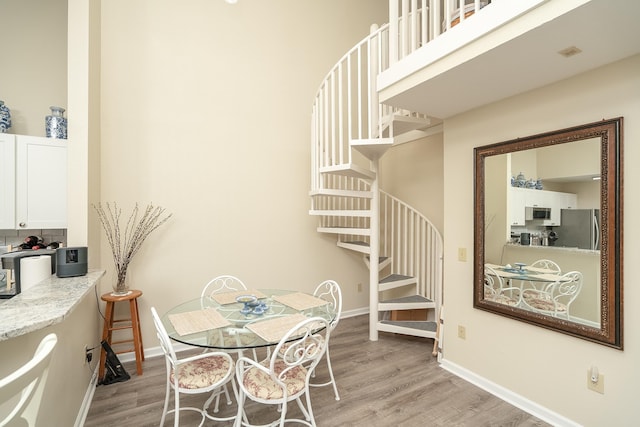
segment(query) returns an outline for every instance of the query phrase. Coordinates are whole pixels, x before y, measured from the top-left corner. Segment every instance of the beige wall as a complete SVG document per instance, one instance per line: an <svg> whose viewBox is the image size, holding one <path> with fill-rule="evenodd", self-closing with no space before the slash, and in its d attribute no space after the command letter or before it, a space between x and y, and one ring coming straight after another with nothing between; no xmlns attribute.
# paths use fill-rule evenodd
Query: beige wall
<svg viewBox="0 0 640 427"><path fill-rule="evenodd" d="M473 247L473 147L614 117L624 116L624 157L626 161L623 180L627 186L624 195L624 254L628 266L640 257L640 226L636 220L640 207L633 183L640 181L640 173L631 160L640 158L640 99L637 94L640 83L640 55L577 77L460 115L445 122L444 161L445 272L446 317L445 330L445 356L447 360L532 401L585 426L617 425L630 426L636 423L638 413L634 387L640 379L637 361L640 356L639 314L640 294L636 288L634 270L627 267L624 276L624 352L474 309L472 301L473 263L457 262L457 247ZM586 389L586 372L594 363L606 378L604 396ZM466 340L457 339L457 325L466 325Z"/></svg>
<svg viewBox="0 0 640 427"><path fill-rule="evenodd" d="M2 32L2 50L0 60L0 97L11 110L12 116L12 126L8 133L39 136L45 136L45 116L51 114L50 106L60 106L67 109L67 0L0 0L0 28Z"/></svg>
<svg viewBox="0 0 640 427"><path fill-rule="evenodd" d="M380 188L407 203L427 217L442 234L444 224L443 215L443 135L441 133L423 139L395 146L382 157L380 163Z"/></svg>
<svg viewBox="0 0 640 427"><path fill-rule="evenodd" d="M153 202L173 213L173 219L151 235L130 266L130 285L145 292L140 302L145 346L157 345L149 312L152 304L162 313L180 301L197 297L207 280L219 274L236 274L249 286L260 288L286 288L310 291L323 279L335 279L343 286L345 311L368 306L368 290L357 293L357 284L368 282L368 273L362 258L337 247L335 237L316 233L316 220L308 215L310 176L310 114L312 101L321 80L342 55L368 34L370 25L388 22L386 0L325 1L273 0L243 0L232 6L222 1L194 0L176 6L176 2L111 0L102 4L101 130L101 196L91 197L89 202L116 201L124 207ZM110 252L103 243L101 265L108 270L100 291L109 291L113 279Z"/></svg>

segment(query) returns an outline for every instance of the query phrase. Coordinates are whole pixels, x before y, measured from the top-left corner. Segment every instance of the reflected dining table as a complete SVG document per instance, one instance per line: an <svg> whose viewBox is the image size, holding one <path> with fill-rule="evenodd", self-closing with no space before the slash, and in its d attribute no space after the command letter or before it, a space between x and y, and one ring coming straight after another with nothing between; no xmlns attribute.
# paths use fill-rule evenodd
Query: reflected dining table
<svg viewBox="0 0 640 427"><path fill-rule="evenodd" d="M330 322L336 317L335 307L324 300L303 292L277 289L250 289L246 290L220 293L187 301L174 306L161 316L162 322L170 338L176 342L192 346L230 351L239 351L277 345L286 332L301 321L308 317L320 317ZM241 303L242 299L250 300L249 304Z"/></svg>
<svg viewBox="0 0 640 427"><path fill-rule="evenodd" d="M504 280L510 282L513 280L518 280L522 282L530 282L533 287L537 288L536 284L540 285L543 288L550 283L566 280L563 276L556 271L548 269L523 265L513 267L509 265L505 266L487 263L486 266L491 268L499 276Z"/></svg>

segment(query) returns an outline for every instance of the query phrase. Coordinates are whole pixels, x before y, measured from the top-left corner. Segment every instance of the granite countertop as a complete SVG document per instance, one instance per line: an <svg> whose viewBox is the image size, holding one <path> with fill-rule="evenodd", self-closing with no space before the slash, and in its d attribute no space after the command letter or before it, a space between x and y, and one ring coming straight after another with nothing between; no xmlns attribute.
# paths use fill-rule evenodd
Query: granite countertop
<svg viewBox="0 0 640 427"><path fill-rule="evenodd" d="M61 322L70 314L82 299L96 284L101 277L105 274L105 270L90 270L85 276L58 278L55 274L12 298L0 303L0 341L6 340L33 332Z"/></svg>
<svg viewBox="0 0 640 427"><path fill-rule="evenodd" d="M581 253L588 254L594 254L599 255L601 251L597 250L583 249L575 247L554 246L532 245L521 245L518 243L512 243L506 242L505 246L517 248L529 249L558 251L571 252Z"/></svg>

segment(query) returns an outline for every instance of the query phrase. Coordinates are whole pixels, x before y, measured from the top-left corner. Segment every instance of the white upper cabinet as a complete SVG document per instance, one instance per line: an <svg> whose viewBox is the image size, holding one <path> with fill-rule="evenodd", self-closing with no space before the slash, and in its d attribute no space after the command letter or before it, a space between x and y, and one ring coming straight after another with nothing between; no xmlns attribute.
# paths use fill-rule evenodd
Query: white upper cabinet
<svg viewBox="0 0 640 427"><path fill-rule="evenodd" d="M15 229L15 136L10 134L0 133L0 229Z"/></svg>
<svg viewBox="0 0 640 427"><path fill-rule="evenodd" d="M67 141L41 137L0 134L0 161L2 165L0 191L0 199L2 203L0 210L0 229L24 229L67 228Z"/></svg>
<svg viewBox="0 0 640 427"><path fill-rule="evenodd" d="M546 226L556 226L561 225L561 209L575 209L577 205L577 194L569 193L511 187L509 194L509 202L511 213L511 225L524 226L526 220L525 215L526 207L537 207L550 208L551 212L550 219L538 221L538 224Z"/></svg>

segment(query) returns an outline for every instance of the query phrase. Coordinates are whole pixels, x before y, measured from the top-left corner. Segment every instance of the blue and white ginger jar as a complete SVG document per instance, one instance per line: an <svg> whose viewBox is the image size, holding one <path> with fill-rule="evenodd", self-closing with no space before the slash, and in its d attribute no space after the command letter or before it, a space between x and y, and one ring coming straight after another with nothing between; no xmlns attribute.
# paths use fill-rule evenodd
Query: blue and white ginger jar
<svg viewBox="0 0 640 427"><path fill-rule="evenodd" d="M10 109L6 106L2 100L0 100L0 133L6 133L9 128L12 126L11 119Z"/></svg>
<svg viewBox="0 0 640 427"><path fill-rule="evenodd" d="M46 116L45 120L46 132L46 136L48 137L60 139L67 139L67 119L63 116L65 109L61 107L51 106L51 115Z"/></svg>

